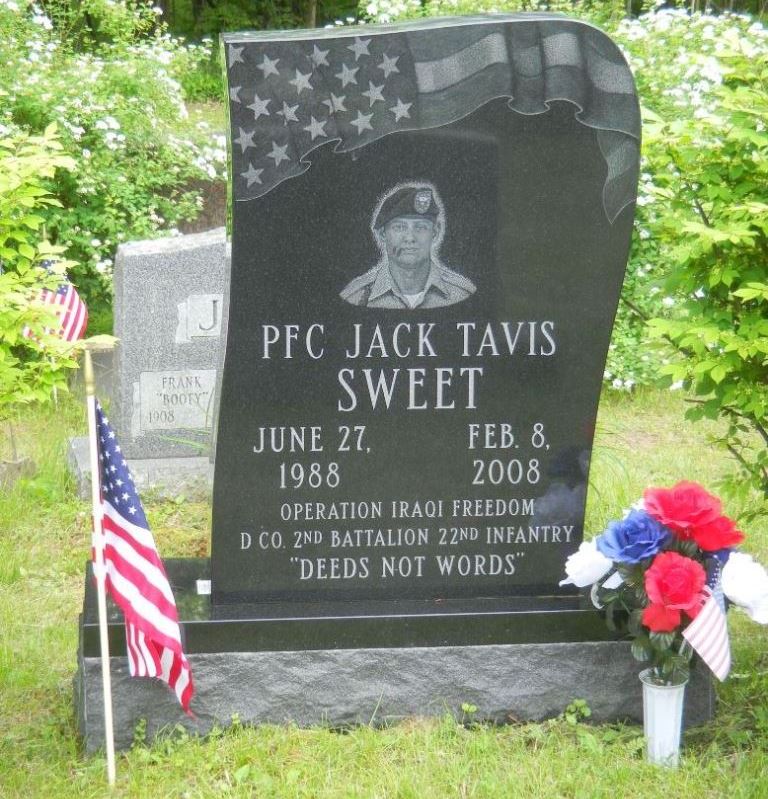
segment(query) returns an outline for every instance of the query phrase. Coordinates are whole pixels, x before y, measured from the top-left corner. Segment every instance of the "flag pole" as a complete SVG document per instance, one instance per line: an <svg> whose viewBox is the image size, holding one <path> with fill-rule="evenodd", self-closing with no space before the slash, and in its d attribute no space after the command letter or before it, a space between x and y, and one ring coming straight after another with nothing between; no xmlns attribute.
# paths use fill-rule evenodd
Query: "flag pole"
<svg viewBox="0 0 768 799"><path fill-rule="evenodd" d="M106 604L104 543L102 524L102 511L100 491L100 470L97 438L95 384L91 354L87 346L84 353L84 375L89 433L89 444L91 471L91 490L93 521L93 540L94 558L93 571L96 579L99 621L104 707L104 719L106 746L108 783L110 787L114 786L116 773L115 762L111 683Z"/></svg>

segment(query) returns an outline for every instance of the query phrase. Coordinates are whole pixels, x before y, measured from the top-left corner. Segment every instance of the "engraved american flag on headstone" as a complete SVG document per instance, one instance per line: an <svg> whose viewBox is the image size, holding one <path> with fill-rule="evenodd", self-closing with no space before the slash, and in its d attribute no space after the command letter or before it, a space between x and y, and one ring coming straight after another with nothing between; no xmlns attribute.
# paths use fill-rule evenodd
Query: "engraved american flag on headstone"
<svg viewBox="0 0 768 799"><path fill-rule="evenodd" d="M232 34L224 37L229 93L234 200L249 200L263 195L285 180L302 174L311 166L307 156L316 148L333 140L337 152L349 152L393 132L440 127L462 118L496 97L509 98L509 107L522 114L545 113L551 100L567 100L576 105L579 122L598 130L598 142L607 166L604 203L609 220L634 199L639 149L639 113L631 73L618 51L597 31L588 27L538 19L524 25L487 24L380 34L362 26L355 34L284 40L273 35L257 39Z"/></svg>

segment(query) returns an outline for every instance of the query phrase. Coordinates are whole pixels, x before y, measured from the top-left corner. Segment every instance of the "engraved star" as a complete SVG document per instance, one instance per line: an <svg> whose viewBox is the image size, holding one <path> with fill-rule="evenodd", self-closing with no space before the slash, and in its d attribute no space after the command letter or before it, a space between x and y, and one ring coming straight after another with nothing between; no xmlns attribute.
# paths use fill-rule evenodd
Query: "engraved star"
<svg viewBox="0 0 768 799"><path fill-rule="evenodd" d="M283 147L277 145L276 141L272 141L272 151L266 155L268 157L273 158L275 162L275 167L278 167L283 160L290 161L290 157L286 153L289 144L285 144Z"/></svg>
<svg viewBox="0 0 768 799"><path fill-rule="evenodd" d="M396 105L389 109L395 116L395 123L399 122L401 118L410 118L409 110L413 103L403 103L398 97L397 99Z"/></svg>
<svg viewBox="0 0 768 799"><path fill-rule="evenodd" d="M240 103L239 93L242 86L237 86L235 87L229 87L229 93L230 99L234 102Z"/></svg>
<svg viewBox="0 0 768 799"><path fill-rule="evenodd" d="M263 63L257 65L258 69L262 70L264 78L265 79L271 74L280 75L276 67L276 66L280 59L271 60L265 53L262 62Z"/></svg>
<svg viewBox="0 0 768 799"><path fill-rule="evenodd" d="M299 122L298 118L295 113L298 108L298 104L294 106L290 106L284 101L282 110L276 112L276 114L282 116L284 120L284 125L288 126L287 125L289 121L294 121Z"/></svg>
<svg viewBox="0 0 768 799"><path fill-rule="evenodd" d="M355 53L355 62L363 55L370 55L368 49L371 39L362 39L356 36L354 43L346 48Z"/></svg>
<svg viewBox="0 0 768 799"><path fill-rule="evenodd" d="M256 94L254 94L254 102L246 107L254 111L254 117L257 121L261 115L269 116L270 112L266 108L271 101L271 97L263 100Z"/></svg>
<svg viewBox="0 0 768 799"><path fill-rule="evenodd" d="M296 78L288 82L294 85L298 94L300 94L305 89L313 90L313 88L310 82L311 75L312 73L303 74L296 68Z"/></svg>
<svg viewBox="0 0 768 799"><path fill-rule="evenodd" d="M384 87L384 83L380 86L376 86L373 82L369 81L369 90L360 93L369 98L369 103L371 106L378 101L384 102L385 99L382 93Z"/></svg>
<svg viewBox="0 0 768 799"><path fill-rule="evenodd" d="M351 83L355 84L355 77L359 68L350 69L347 65L342 63L342 72L334 74L342 83L342 88Z"/></svg>
<svg viewBox="0 0 768 799"><path fill-rule="evenodd" d="M255 147L253 139L256 131L247 132L242 128L239 127L239 136L233 139L233 141L239 144L241 148L241 153L243 153L250 147Z"/></svg>
<svg viewBox="0 0 768 799"><path fill-rule="evenodd" d="M356 119L351 121L351 124L357 127L357 134L361 135L364 130L373 130L370 121L373 116L373 113L366 115L362 114L358 109L358 115Z"/></svg>
<svg viewBox="0 0 768 799"><path fill-rule="evenodd" d="M249 163L247 171L239 173L247 180L247 188L250 188L254 183L263 184L260 175L263 173L264 169L255 169L252 164Z"/></svg>
<svg viewBox="0 0 768 799"><path fill-rule="evenodd" d="M400 56L390 57L385 54L382 54L383 61L378 65L378 69L381 69L384 73L385 80L391 73L399 73L399 70L396 65Z"/></svg>
<svg viewBox="0 0 768 799"><path fill-rule="evenodd" d="M319 136L328 137L324 130L325 125L327 124L327 120L322 122L315 119L313 115L310 118L310 125L303 128L306 131L310 133L312 142Z"/></svg>
<svg viewBox="0 0 768 799"><path fill-rule="evenodd" d="M329 50L324 51L319 49L319 48L315 43L312 54L309 56L315 67L318 67L322 65L330 66L327 57Z"/></svg>
<svg viewBox="0 0 768 799"><path fill-rule="evenodd" d="M242 53L244 49L244 46L237 47L232 45L230 45L228 53L228 64L230 69L235 63L245 63L242 57Z"/></svg>
<svg viewBox="0 0 768 799"><path fill-rule="evenodd" d="M346 111L344 104L346 97L345 95L338 97L331 92L330 99L323 100L323 103L328 106L330 114L338 111Z"/></svg>

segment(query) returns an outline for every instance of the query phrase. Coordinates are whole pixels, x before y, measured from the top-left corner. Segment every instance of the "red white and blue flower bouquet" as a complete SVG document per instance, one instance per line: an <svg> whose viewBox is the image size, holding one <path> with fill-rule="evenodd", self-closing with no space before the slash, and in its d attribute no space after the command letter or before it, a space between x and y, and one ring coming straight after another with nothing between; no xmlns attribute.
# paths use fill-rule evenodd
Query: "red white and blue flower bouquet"
<svg viewBox="0 0 768 799"><path fill-rule="evenodd" d="M585 543L565 563L567 578L560 583L591 588L592 603L605 611L608 626L631 635L633 657L651 667L650 679L656 684L669 685L687 680L692 652L696 651L719 679L724 679L730 669L730 654L725 616L726 602L742 607L757 623L768 624L768 572L749 555L735 550L745 539L733 520L723 514L721 501L694 482L681 482L671 488L647 488L642 499L621 520L610 522L604 533Z"/></svg>
<svg viewBox="0 0 768 799"><path fill-rule="evenodd" d="M733 520L723 514L721 501L694 482L680 482L672 488L648 488L640 501L620 520L611 522L602 534L583 544L565 563L567 578L560 583L591 588L591 598L596 607L604 610L609 628L629 634L633 656L648 667L639 675L643 685L644 724L649 762L674 767L678 762L684 691L694 650L721 681L729 674L731 662L726 616L727 602L742 607L751 618L762 624L768 624L768 573L758 562L735 548L745 539Z"/></svg>

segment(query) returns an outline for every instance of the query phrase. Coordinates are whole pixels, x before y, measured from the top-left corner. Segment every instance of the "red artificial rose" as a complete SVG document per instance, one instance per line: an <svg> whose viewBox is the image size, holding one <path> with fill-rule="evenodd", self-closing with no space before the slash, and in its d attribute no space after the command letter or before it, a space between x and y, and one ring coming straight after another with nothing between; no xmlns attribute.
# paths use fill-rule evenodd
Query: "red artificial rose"
<svg viewBox="0 0 768 799"><path fill-rule="evenodd" d="M721 517L721 503L718 498L710 494L697 483L682 481L670 489L660 488L648 488L644 493L644 506L647 513L653 518L673 531L678 538L685 540L691 539L695 528L709 524Z"/></svg>
<svg viewBox="0 0 768 799"><path fill-rule="evenodd" d="M736 529L735 522L726 516L721 516L711 522L693 529L692 534L693 538L701 549L710 552L725 548L732 548L744 541L744 534Z"/></svg>
<svg viewBox="0 0 768 799"><path fill-rule="evenodd" d="M679 611L684 611L689 618L694 618L699 612L702 602L702 590L706 581L706 572L698 562L674 552L664 552L656 556L645 574L645 589L651 603L643 612L643 623L655 632L670 632L680 623ZM678 612L676 624L670 626L675 617L674 611Z"/></svg>
<svg viewBox="0 0 768 799"><path fill-rule="evenodd" d="M644 610L642 616L642 623L653 632L673 632L681 622L681 611L672 609L660 604L650 604Z"/></svg>

